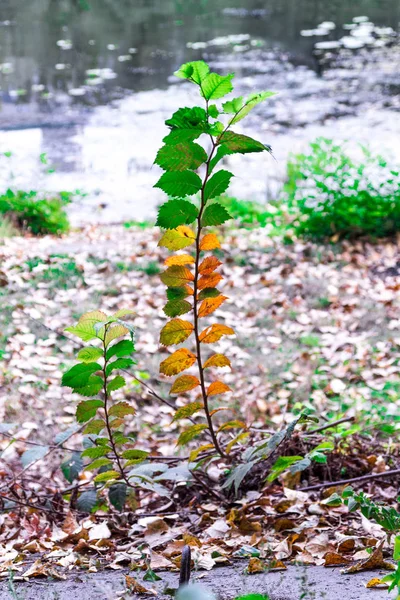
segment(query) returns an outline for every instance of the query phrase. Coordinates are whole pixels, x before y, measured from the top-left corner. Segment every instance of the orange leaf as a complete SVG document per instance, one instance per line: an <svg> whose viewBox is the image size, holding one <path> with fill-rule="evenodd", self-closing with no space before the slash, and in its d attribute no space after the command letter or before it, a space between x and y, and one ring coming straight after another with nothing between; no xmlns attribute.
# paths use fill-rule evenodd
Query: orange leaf
<svg viewBox="0 0 400 600"><path fill-rule="evenodd" d="M166 259L164 264L167 266L179 265L182 266L189 264L193 264L195 262L194 258L190 255L186 254L180 254L182 255L171 256Z"/></svg>
<svg viewBox="0 0 400 600"><path fill-rule="evenodd" d="M224 335L234 335L235 333L233 329L225 325L213 324L205 329L199 336L200 341L204 343L212 343L217 341Z"/></svg>
<svg viewBox="0 0 400 600"><path fill-rule="evenodd" d="M216 287L221 280L223 278L221 274L217 273L212 273L207 275L203 275L198 281L198 289L201 290L205 288L212 288Z"/></svg>
<svg viewBox="0 0 400 600"><path fill-rule="evenodd" d="M209 396L221 394L225 393L230 392L232 391L230 387L223 383L219 381L218 381L211 383L207 390L207 396Z"/></svg>
<svg viewBox="0 0 400 600"><path fill-rule="evenodd" d="M193 353L186 349L179 349L171 355L160 364L160 372L168 376L172 376L177 374L192 366L196 361L196 357Z"/></svg>
<svg viewBox="0 0 400 600"><path fill-rule="evenodd" d="M163 283L169 287L180 287L194 280L194 276L190 270L186 267L177 265L174 265L167 268L167 270L161 273L160 277Z"/></svg>
<svg viewBox="0 0 400 600"><path fill-rule="evenodd" d="M228 297L221 295L217 297L205 299L202 303L199 309L198 314L199 317L204 317L209 315L214 312L218 308L219 308Z"/></svg>
<svg viewBox="0 0 400 600"><path fill-rule="evenodd" d="M170 392L172 394L182 393L191 390L200 385L200 382L197 377L190 375L183 375L176 380L172 386Z"/></svg>
<svg viewBox="0 0 400 600"><path fill-rule="evenodd" d="M172 320L163 327L160 334L160 343L166 346L180 343L186 340L191 334L194 328L192 323L178 318Z"/></svg>
<svg viewBox="0 0 400 600"><path fill-rule="evenodd" d="M206 251L207 250L212 250L221 247L218 239L215 234L206 234L202 239L200 243L200 250Z"/></svg>
<svg viewBox="0 0 400 600"><path fill-rule="evenodd" d="M219 407L215 409L210 412L210 416L212 416L217 413L223 411L230 411L234 410L230 407L224 406L226 407Z"/></svg>
<svg viewBox="0 0 400 600"><path fill-rule="evenodd" d="M212 272L222 264L222 262L217 259L217 258L213 256L210 256L205 258L202 262L199 267L199 272L203 275L212 273Z"/></svg>
<svg viewBox="0 0 400 600"><path fill-rule="evenodd" d="M186 284L183 286L188 294L189 295L193 296L194 295L194 291L192 287L190 285Z"/></svg>
<svg viewBox="0 0 400 600"><path fill-rule="evenodd" d="M230 361L225 355L221 354L215 354L212 356L204 363L203 368L216 367L223 367L227 366L231 368L231 363Z"/></svg>

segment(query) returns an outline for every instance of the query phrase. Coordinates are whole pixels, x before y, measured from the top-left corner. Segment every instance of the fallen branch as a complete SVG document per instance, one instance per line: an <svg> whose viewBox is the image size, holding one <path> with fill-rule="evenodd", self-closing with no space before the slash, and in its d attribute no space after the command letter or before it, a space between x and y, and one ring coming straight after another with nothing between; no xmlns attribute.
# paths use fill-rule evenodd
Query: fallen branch
<svg viewBox="0 0 400 600"><path fill-rule="evenodd" d="M389 477L397 475L400 475L400 468L395 470L391 470L380 473L375 473L343 480L336 481L332 482L325 482L311 486L304 487L299 489L299 491L309 491L332 487L340 486L355 483L372 480L380 478Z"/></svg>

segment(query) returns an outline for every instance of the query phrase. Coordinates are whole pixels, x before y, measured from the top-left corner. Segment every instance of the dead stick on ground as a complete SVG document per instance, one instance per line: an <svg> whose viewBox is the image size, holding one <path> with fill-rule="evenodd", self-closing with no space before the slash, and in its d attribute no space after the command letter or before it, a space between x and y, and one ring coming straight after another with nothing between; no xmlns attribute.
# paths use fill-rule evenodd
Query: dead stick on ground
<svg viewBox="0 0 400 600"><path fill-rule="evenodd" d="M361 476L348 479L330 482L325 482L311 486L300 488L299 487L299 491L309 491L321 489L331 487L346 485L352 483L357 483L391 476L400 475L400 468L395 470L391 470L380 473L377 473Z"/></svg>

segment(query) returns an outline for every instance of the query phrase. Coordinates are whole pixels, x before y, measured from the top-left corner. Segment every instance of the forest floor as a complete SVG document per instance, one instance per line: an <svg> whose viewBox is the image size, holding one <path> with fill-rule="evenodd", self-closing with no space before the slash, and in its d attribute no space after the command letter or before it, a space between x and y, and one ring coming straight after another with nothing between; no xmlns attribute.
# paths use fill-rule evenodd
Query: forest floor
<svg viewBox="0 0 400 600"><path fill-rule="evenodd" d="M305 454L322 441L334 441L325 465L314 463L305 471L264 486L267 469L244 483L238 499L229 495L220 503L217 481L221 475L217 467L209 474L216 487L209 492L200 486L188 497L178 485L170 501L139 498L132 514L105 513L86 517L67 510L53 514L47 506L69 488L58 466L66 457L66 449L51 448L44 458L24 468L20 459L25 450L55 443L56 435L74 426L77 398L61 385L61 375L72 363L77 344L63 331L88 310L100 309L110 313L122 308L134 310L138 354L135 375L168 400L168 380L158 374L158 367L169 351L158 344L159 331L165 323L165 288L157 277L167 253L157 246L158 234L151 229L112 226L83 228L62 238L10 238L0 245L0 386L1 446L0 491L4 503L17 503L0 517L0 576L7 579L13 570L15 579L43 576L62 578L79 566L92 572L107 566L117 570L127 564L152 570L176 568L184 542L191 541L198 547L196 563L201 570L228 564L233 557L244 557L251 573L261 569L255 558L268 559L270 566L284 569L288 560L308 565L352 567L354 560L369 561L371 548L382 543L385 557L390 553L381 527L342 506L330 507L323 503L327 493L324 489L301 491L307 487L399 468L400 369L400 254L398 241L318 244L270 237L265 229L225 229L222 246L225 306L214 314L219 321L236 329L236 338L224 338L215 350L230 357L234 369L223 377L233 390L231 406L255 430L277 431L289 423L304 407L312 409L321 422L314 429L344 419L343 423L322 432L299 432L284 449L287 455ZM175 454L180 425L173 422L172 399L160 404L132 378L127 397L138 409L131 425L137 432L139 446L160 457ZM362 488L376 498L396 507L398 476L367 481ZM68 443L68 449L79 449L83 440L78 433ZM382 567L382 560L375 554L375 567ZM141 543L151 551L142 553Z"/></svg>

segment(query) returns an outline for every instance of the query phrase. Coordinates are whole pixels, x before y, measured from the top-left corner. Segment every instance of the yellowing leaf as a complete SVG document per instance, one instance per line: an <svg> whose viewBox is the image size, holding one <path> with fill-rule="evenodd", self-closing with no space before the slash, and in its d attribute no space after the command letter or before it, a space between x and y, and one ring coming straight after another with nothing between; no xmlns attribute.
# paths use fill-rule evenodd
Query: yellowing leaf
<svg viewBox="0 0 400 600"><path fill-rule="evenodd" d="M224 431L230 429L244 429L246 428L246 424L242 421L238 420L234 420L223 423L218 429L218 432Z"/></svg>
<svg viewBox="0 0 400 600"><path fill-rule="evenodd" d="M199 267L199 273L203 275L212 273L212 272L222 264L217 258L213 256L210 256L205 258L202 262Z"/></svg>
<svg viewBox="0 0 400 600"><path fill-rule="evenodd" d="M198 412L203 409L203 403L201 402L194 402L186 405L178 409L174 416L173 421L173 422L181 419L190 417L197 412Z"/></svg>
<svg viewBox="0 0 400 600"><path fill-rule="evenodd" d="M107 321L107 316L104 312L100 311L96 310L98 311L91 311L87 313L86 313L80 317L79 322L88 321L93 321L94 323Z"/></svg>
<svg viewBox="0 0 400 600"><path fill-rule="evenodd" d="M192 264L196 261L193 259L195 258L190 255L186 254L182 254L180 255L172 256L167 258L165 261L165 265L168 266L178 265L183 266L188 264Z"/></svg>
<svg viewBox="0 0 400 600"><path fill-rule="evenodd" d="M183 431L178 438L177 445L185 445L200 434L203 431L209 427L205 424L195 424Z"/></svg>
<svg viewBox="0 0 400 600"><path fill-rule="evenodd" d="M190 335L194 329L193 324L187 321L178 318L172 320L163 327L160 334L160 343L166 346L180 343L186 340Z"/></svg>
<svg viewBox="0 0 400 600"><path fill-rule="evenodd" d="M199 317L205 317L213 313L216 309L220 307L227 298L226 296L221 295L217 297L205 299L202 303L199 309L198 314Z"/></svg>
<svg viewBox="0 0 400 600"><path fill-rule="evenodd" d="M170 250L179 250L191 245L195 240L196 237L193 231L187 226L183 225L171 230L167 230L159 241L158 246L167 248Z"/></svg>
<svg viewBox="0 0 400 600"><path fill-rule="evenodd" d="M212 288L216 287L221 280L223 278L221 274L217 273L212 273L210 274L201 276L198 281L198 285L197 286L199 290L201 290L207 288Z"/></svg>
<svg viewBox="0 0 400 600"><path fill-rule="evenodd" d="M191 390L195 388L201 384L197 377L190 375L183 375L177 379L171 387L170 394L177 394L186 392Z"/></svg>
<svg viewBox="0 0 400 600"><path fill-rule="evenodd" d="M374 578L373 578L369 581L368 582L365 587L368 588L381 588L385 589L389 587L389 585L381 579L380 579L376 577Z"/></svg>
<svg viewBox="0 0 400 600"><path fill-rule="evenodd" d="M123 326L119 324L116 324L116 325L108 327L105 337L105 345L108 346L110 342L116 339L125 335L129 332L129 330Z"/></svg>
<svg viewBox="0 0 400 600"><path fill-rule="evenodd" d="M211 383L207 390L207 396L209 396L221 394L225 393L230 392L232 391L230 387L223 383L219 381L218 381Z"/></svg>
<svg viewBox="0 0 400 600"><path fill-rule="evenodd" d="M221 247L218 239L215 234L206 234L202 239L200 243L200 250L206 251L208 250L212 250Z"/></svg>
<svg viewBox="0 0 400 600"><path fill-rule="evenodd" d="M213 324L205 329L199 336L200 341L204 343L213 343L219 340L222 336L227 335L234 335L235 333L232 328L225 325Z"/></svg>
<svg viewBox="0 0 400 600"><path fill-rule="evenodd" d="M186 349L179 349L166 359L160 364L160 372L168 376L172 376L177 374L191 367L196 361L196 357L193 353Z"/></svg>
<svg viewBox="0 0 400 600"><path fill-rule="evenodd" d="M221 354L215 354L208 359L207 359L203 366L204 370L205 368L216 367L224 367L226 366L231 367L231 363L230 361L225 355Z"/></svg>
<svg viewBox="0 0 400 600"><path fill-rule="evenodd" d="M189 458L190 462L194 461L201 453L207 451L211 449L215 449L213 444L204 444L194 450L190 453Z"/></svg>
<svg viewBox="0 0 400 600"><path fill-rule="evenodd" d="M233 447L234 446L241 441L243 441L249 437L249 432L241 432L232 440L228 443L225 449L225 453L229 454Z"/></svg>
<svg viewBox="0 0 400 600"><path fill-rule="evenodd" d="M127 415L134 415L135 413L135 409L128 402L124 401L122 401L112 406L109 411L109 416L122 417L126 416Z"/></svg>
<svg viewBox="0 0 400 600"><path fill-rule="evenodd" d="M194 280L194 276L190 270L186 267L177 265L172 265L174 266L169 267L165 272L161 273L160 277L163 283L169 287L180 287Z"/></svg>

